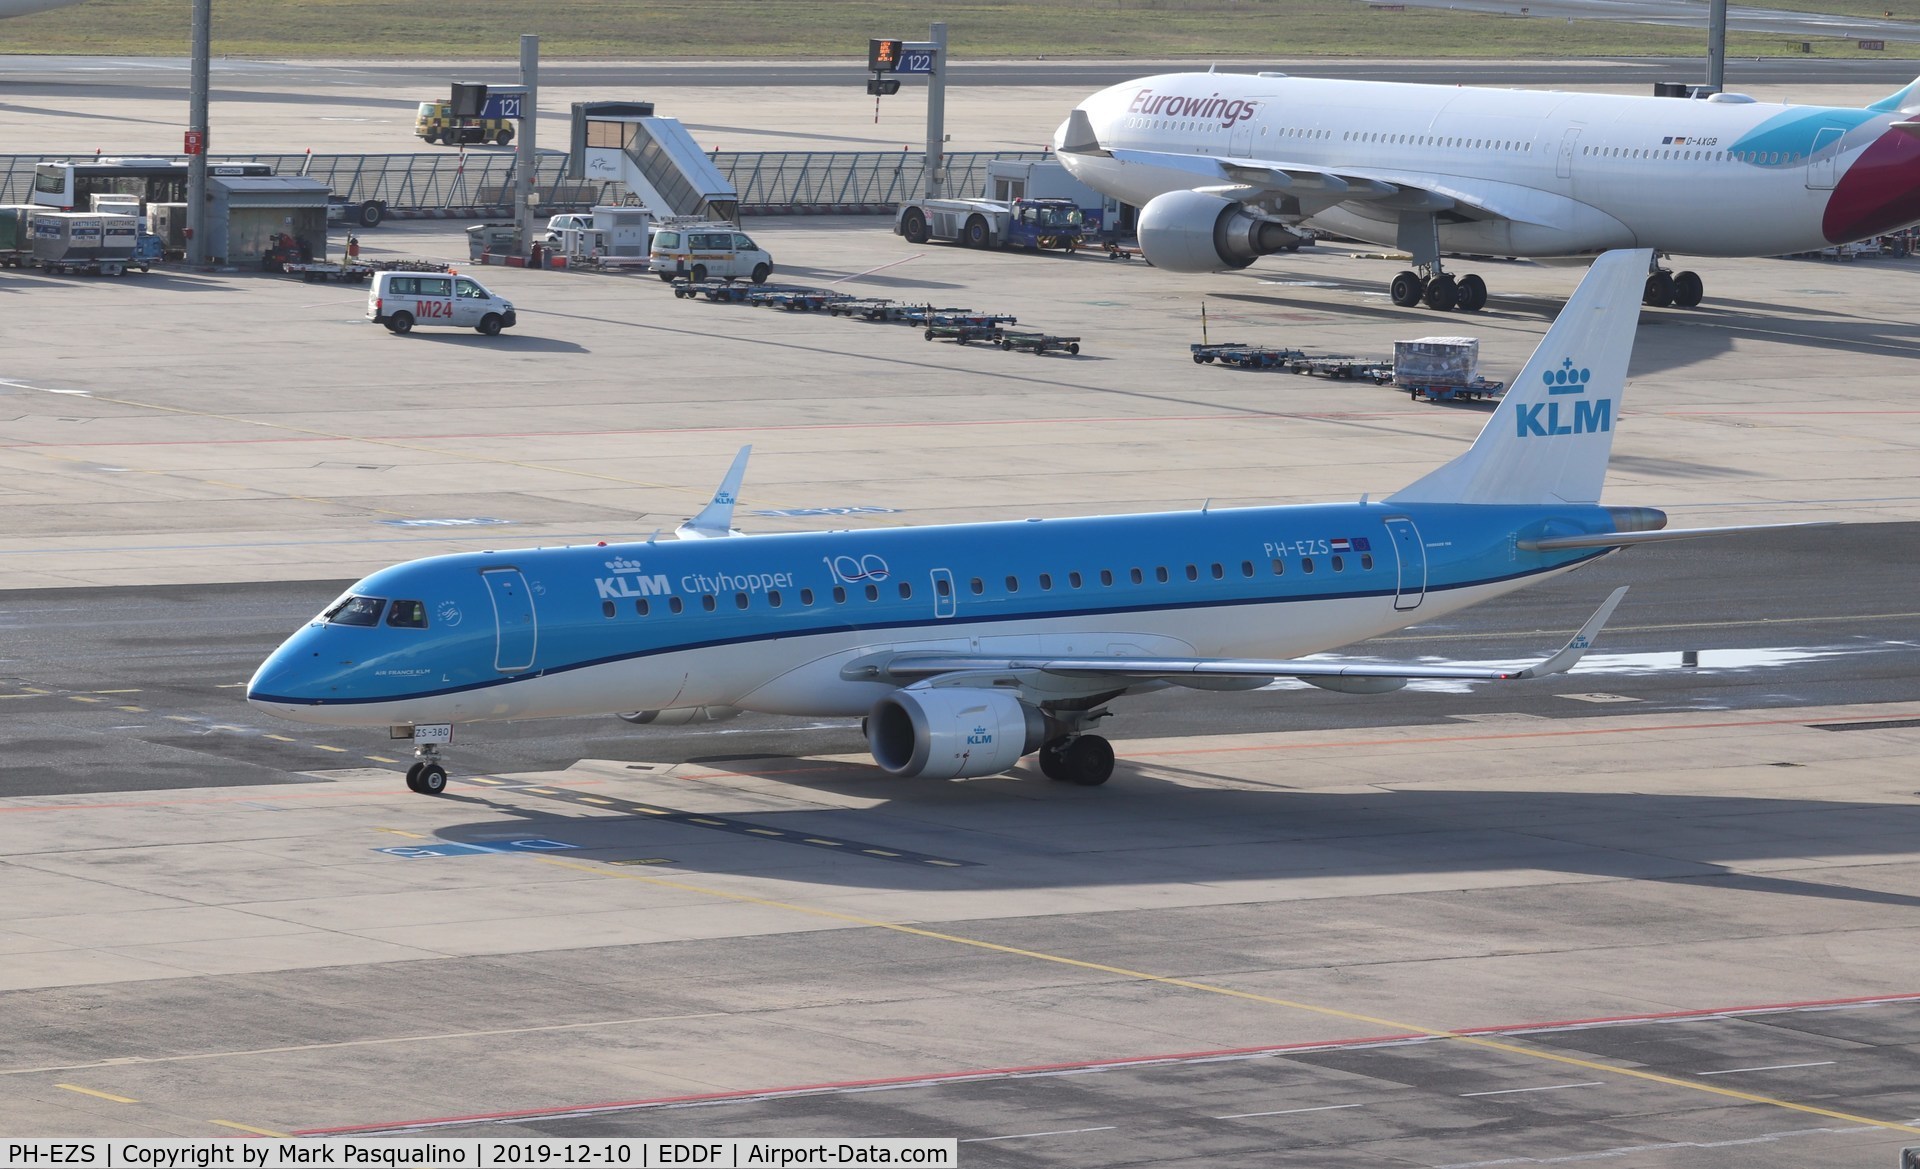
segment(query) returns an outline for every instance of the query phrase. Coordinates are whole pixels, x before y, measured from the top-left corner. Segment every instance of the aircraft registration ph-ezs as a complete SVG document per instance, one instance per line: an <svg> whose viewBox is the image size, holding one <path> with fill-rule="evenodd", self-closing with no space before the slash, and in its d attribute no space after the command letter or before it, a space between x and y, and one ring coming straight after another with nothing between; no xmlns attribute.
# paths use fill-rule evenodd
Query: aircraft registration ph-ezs
<svg viewBox="0 0 1920 1169"><path fill-rule="evenodd" d="M1085 785L1103 784L1115 767L1112 746L1094 731L1116 698L1174 686L1223 691L1255 689L1283 676L1357 695L1394 691L1413 679L1512 681L1562 672L1580 659L1626 590L1618 588L1559 653L1513 668L1347 662L1307 656L1437 617L1567 572L1626 545L1743 529L1665 530L1661 511L1598 504L1617 423L1649 252L1615 251L1598 259L1469 450L1383 500L830 532L741 535L730 527L747 451L742 451L711 504L669 540L454 554L406 562L364 578L283 643L251 678L246 697L256 707L303 723L411 729L418 757L406 780L413 791L440 793L448 781L439 753L457 723L621 713L631 721L677 722L743 710L793 715L862 716L873 759L893 776L938 779L1001 774L1035 751L1044 775Z"/></svg>
<svg viewBox="0 0 1920 1169"><path fill-rule="evenodd" d="M1443 268L1443 253L1572 258L1623 247L1701 256L1773 256L1861 240L1920 220L1920 81L1862 109L1765 103L1723 92L1702 100L1211 73L1151 76L1104 89L1079 104L1053 141L1061 164L1088 186L1140 208L1136 233L1145 256L1158 267L1190 273L1244 268L1261 256L1300 246L1299 224L1406 251L1414 264L1390 285L1396 305L1479 311L1488 291L1479 275L1455 276ZM1642 294L1646 304L1696 306L1705 292L1698 274L1651 265Z"/></svg>

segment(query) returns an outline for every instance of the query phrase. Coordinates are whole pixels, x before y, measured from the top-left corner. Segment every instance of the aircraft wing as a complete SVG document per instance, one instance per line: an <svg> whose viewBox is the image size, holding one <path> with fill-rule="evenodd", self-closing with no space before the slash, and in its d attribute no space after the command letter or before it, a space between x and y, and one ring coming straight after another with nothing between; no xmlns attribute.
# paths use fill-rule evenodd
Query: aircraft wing
<svg viewBox="0 0 1920 1169"><path fill-rule="evenodd" d="M1328 689L1365 691L1388 690L1411 680L1501 681L1540 677L1569 670L1591 647L1628 588L1623 585L1611 594L1560 651L1527 665L1506 669L1464 666L1360 663L1334 660L1075 657L1020 657L938 652L901 652L862 664L862 676L892 680L905 684L941 677L964 681L966 675L1036 672L1073 679L1110 679L1119 685L1161 681L1296 678Z"/></svg>
<svg viewBox="0 0 1920 1169"><path fill-rule="evenodd" d="M1329 167L1277 159L1239 158L1113 148L1105 153L1121 161L1165 169L1180 170L1218 185L1199 189L1250 203L1285 195L1312 202L1321 210L1341 202L1375 203L1394 210L1455 211L1476 218L1494 218L1552 226L1547 208L1532 205L1523 188L1506 189L1508 184L1480 183L1454 176L1384 167Z"/></svg>

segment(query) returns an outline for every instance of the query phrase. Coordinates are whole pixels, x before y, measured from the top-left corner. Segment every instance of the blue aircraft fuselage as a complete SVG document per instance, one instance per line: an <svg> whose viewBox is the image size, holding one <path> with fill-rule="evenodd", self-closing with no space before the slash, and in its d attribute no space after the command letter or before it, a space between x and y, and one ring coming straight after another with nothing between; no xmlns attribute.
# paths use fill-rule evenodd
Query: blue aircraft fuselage
<svg viewBox="0 0 1920 1169"><path fill-rule="evenodd" d="M1354 503L1253 508L482 552L427 558L384 569L359 582L264 662L250 684L250 701L292 719L342 725L434 723L718 705L790 714L862 714L894 684L845 677L847 662L881 649L1056 654L1296 657L1326 650L1466 607L1604 554L1604 550L1527 551L1521 540L1616 531L1615 516L1601 506Z"/></svg>

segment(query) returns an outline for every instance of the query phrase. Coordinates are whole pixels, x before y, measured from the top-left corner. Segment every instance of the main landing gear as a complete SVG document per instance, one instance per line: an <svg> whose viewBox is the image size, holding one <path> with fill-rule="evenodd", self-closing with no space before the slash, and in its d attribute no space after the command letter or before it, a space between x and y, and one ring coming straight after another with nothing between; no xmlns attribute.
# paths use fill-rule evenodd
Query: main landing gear
<svg viewBox="0 0 1920 1169"><path fill-rule="evenodd" d="M1660 266L1656 259L1647 279L1643 293L1643 305L1655 307L1672 306L1686 308L1696 307L1701 301L1704 292L1702 279L1692 271L1673 272Z"/></svg>
<svg viewBox="0 0 1920 1169"><path fill-rule="evenodd" d="M1470 274L1458 279L1442 270L1437 262L1399 273L1392 282L1390 292L1393 303L1401 307L1414 307L1422 303L1437 311L1459 311L1475 314L1485 308L1488 298L1488 290L1483 279L1476 274Z"/></svg>
<svg viewBox="0 0 1920 1169"><path fill-rule="evenodd" d="M1113 773L1116 755L1107 739L1095 734L1059 735L1045 742L1037 754L1040 769L1048 778L1081 786L1097 786L1105 783Z"/></svg>
<svg viewBox="0 0 1920 1169"><path fill-rule="evenodd" d="M419 794L438 795L445 793L448 780L447 772L439 760L438 745L429 743L420 743L415 750L417 760L409 769L406 776L406 783L409 789Z"/></svg>

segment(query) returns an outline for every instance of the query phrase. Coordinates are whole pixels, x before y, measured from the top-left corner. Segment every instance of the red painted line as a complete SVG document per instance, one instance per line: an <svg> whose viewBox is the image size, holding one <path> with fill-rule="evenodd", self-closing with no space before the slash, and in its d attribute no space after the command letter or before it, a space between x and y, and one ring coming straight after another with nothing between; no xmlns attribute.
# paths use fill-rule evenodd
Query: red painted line
<svg viewBox="0 0 1920 1169"><path fill-rule="evenodd" d="M1103 1059L813 1083L766 1088L688 1094L586 1104L511 1110L362 1125L291 1129L292 1136L311 1137L549 1117L850 1090L877 1087L948 1083L1093 1069L1112 1070L1207 1059L1286 1054L1290 1052L1331 1050L1410 1041L1442 1041L1445 1037L1422 1032ZM1450 1033L1463 1036L1514 1035L1573 1027L1620 1026L1711 1017L1779 1013L1839 1006L1886 1005L1920 1002L1920 992L1787 1002L1465 1028Z"/></svg>

